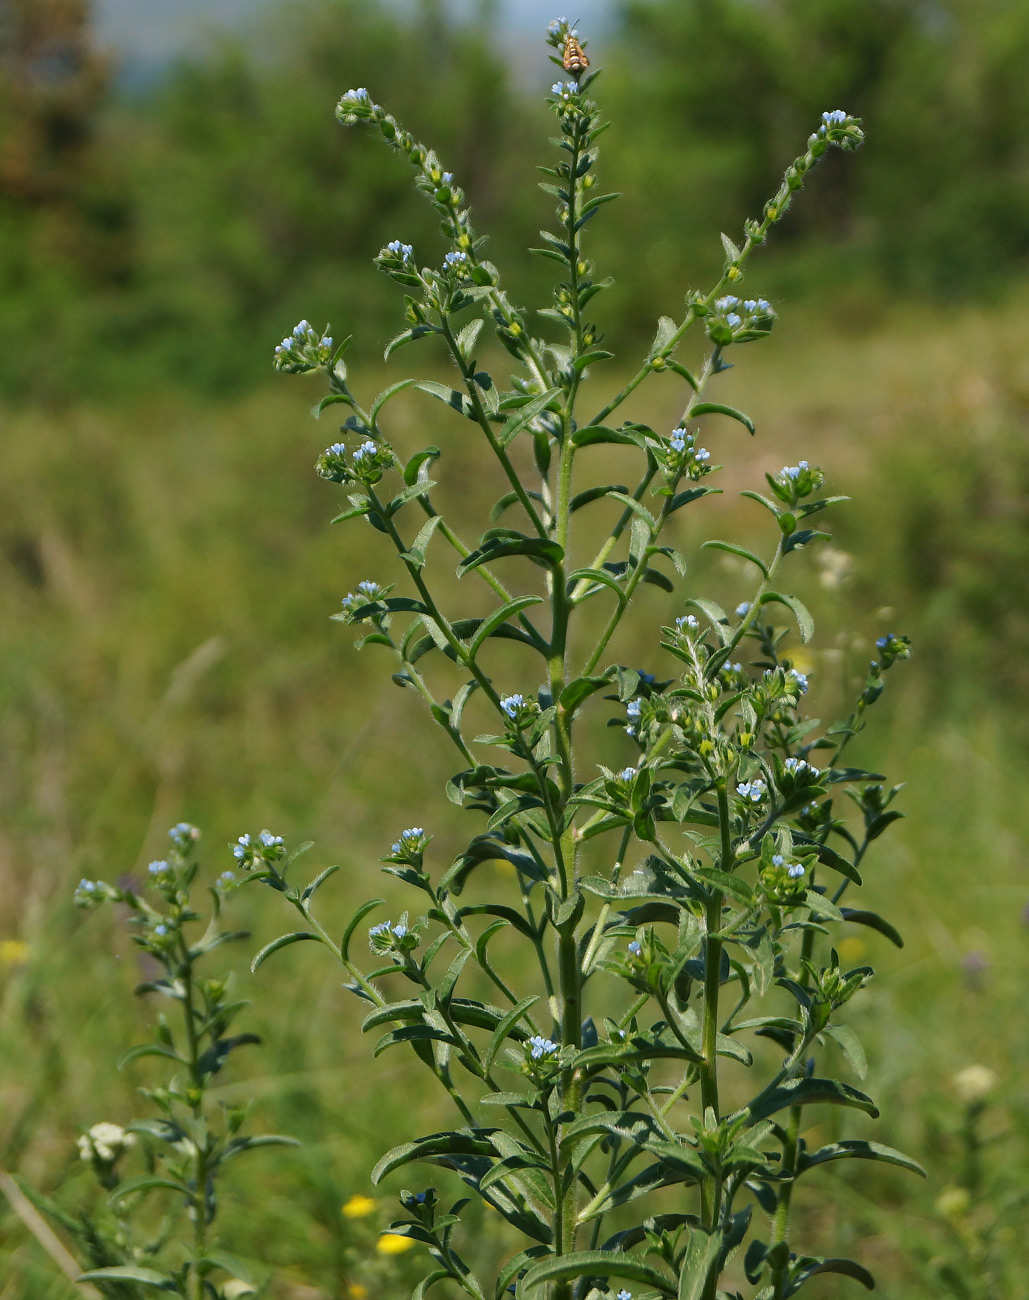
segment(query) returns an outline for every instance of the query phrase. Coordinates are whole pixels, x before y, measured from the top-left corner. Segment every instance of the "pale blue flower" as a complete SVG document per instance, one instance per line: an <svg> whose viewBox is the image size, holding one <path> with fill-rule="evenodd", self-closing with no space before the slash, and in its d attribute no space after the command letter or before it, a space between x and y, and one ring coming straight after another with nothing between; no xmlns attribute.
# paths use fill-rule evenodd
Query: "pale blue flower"
<svg viewBox="0 0 1029 1300"><path fill-rule="evenodd" d="M738 617L743 618L749 613L752 607L750 601L742 601L736 608L735 612Z"/></svg>
<svg viewBox="0 0 1029 1300"><path fill-rule="evenodd" d="M150 863L148 867L148 871L151 875L156 876L164 873L169 870L169 865L167 861L163 860L157 860Z"/></svg>
<svg viewBox="0 0 1029 1300"><path fill-rule="evenodd" d="M631 941L628 945L628 951L635 956L639 956L642 950L641 945L638 941Z"/></svg>
<svg viewBox="0 0 1029 1300"><path fill-rule="evenodd" d="M532 1059L539 1060L558 1051L558 1044L549 1039L537 1034L527 1039Z"/></svg>
<svg viewBox="0 0 1029 1300"><path fill-rule="evenodd" d="M451 269L465 265L468 260L466 252L461 251L453 251L446 254L445 259L445 265Z"/></svg>
<svg viewBox="0 0 1029 1300"><path fill-rule="evenodd" d="M517 693L499 699L499 707L509 718L514 719L520 709L524 707L525 703L524 695Z"/></svg>

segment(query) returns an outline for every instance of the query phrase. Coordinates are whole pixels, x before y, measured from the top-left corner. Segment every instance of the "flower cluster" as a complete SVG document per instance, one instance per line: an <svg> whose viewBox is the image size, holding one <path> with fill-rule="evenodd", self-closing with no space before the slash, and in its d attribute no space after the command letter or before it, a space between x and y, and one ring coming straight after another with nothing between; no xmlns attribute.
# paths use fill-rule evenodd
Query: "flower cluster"
<svg viewBox="0 0 1029 1300"><path fill-rule="evenodd" d="M373 102L367 88L362 87L346 91L337 105L336 114L338 120L344 125L350 126L362 121L366 121L382 114L382 109Z"/></svg>
<svg viewBox="0 0 1029 1300"><path fill-rule="evenodd" d="M538 702L532 699L528 699L520 693L516 693L500 698L499 706L515 730L520 730L528 726L539 716L540 708Z"/></svg>
<svg viewBox="0 0 1029 1300"><path fill-rule="evenodd" d="M794 507L798 502L820 488L824 482L824 475L819 468L811 466L808 461L802 460L793 466L785 466L775 475L766 475L768 483L778 498L790 507Z"/></svg>
<svg viewBox="0 0 1029 1300"><path fill-rule="evenodd" d="M235 844L231 846L233 855L240 867L245 871L260 870L267 870L284 857L286 852L284 839L265 829L255 839L248 834L241 835Z"/></svg>
<svg viewBox="0 0 1029 1300"><path fill-rule="evenodd" d="M762 298L742 300L733 295L725 295L715 301L706 321L706 331L712 342L719 346L752 341L765 337L771 332L776 320L776 313L768 301Z"/></svg>
<svg viewBox="0 0 1029 1300"><path fill-rule="evenodd" d="M758 777L751 780L738 783L736 787L736 794L747 803L758 804L763 800L767 792L766 784L762 778Z"/></svg>
<svg viewBox="0 0 1029 1300"><path fill-rule="evenodd" d="M848 152L860 147L864 139L864 134L860 127L858 119L840 109L822 112L822 123L809 143L821 143L835 145Z"/></svg>
<svg viewBox="0 0 1029 1300"><path fill-rule="evenodd" d="M711 472L714 467L709 464L710 452L705 448L696 446L696 434L678 426L672 433L667 441L663 441L655 447L666 480L674 482L683 477L696 481Z"/></svg>
<svg viewBox="0 0 1029 1300"><path fill-rule="evenodd" d="M406 954L414 950L419 943L419 927L408 925L408 915L406 911L395 925L387 920L369 928L369 944L372 952L378 956Z"/></svg>
<svg viewBox="0 0 1029 1300"><path fill-rule="evenodd" d="M381 860L421 868L423 853L431 837L426 835L422 827L412 827L402 831L397 841L392 844L390 854Z"/></svg>
<svg viewBox="0 0 1029 1300"><path fill-rule="evenodd" d="M297 324L290 335L286 335L274 351L274 365L277 370L292 374L306 373L331 365L333 350L333 340L328 332L330 327L326 325L325 330L319 334L305 318Z"/></svg>
<svg viewBox="0 0 1029 1300"><path fill-rule="evenodd" d="M367 438L353 451L348 462L346 445L341 442L333 443L322 452L315 464L315 471L321 477L332 482L343 483L357 482L367 486L372 486L381 480L383 471L395 465L395 457L392 449L388 444Z"/></svg>
<svg viewBox="0 0 1029 1300"><path fill-rule="evenodd" d="M375 265L396 282L413 287L422 287L423 281L414 260L413 246L395 238L383 248L375 259Z"/></svg>

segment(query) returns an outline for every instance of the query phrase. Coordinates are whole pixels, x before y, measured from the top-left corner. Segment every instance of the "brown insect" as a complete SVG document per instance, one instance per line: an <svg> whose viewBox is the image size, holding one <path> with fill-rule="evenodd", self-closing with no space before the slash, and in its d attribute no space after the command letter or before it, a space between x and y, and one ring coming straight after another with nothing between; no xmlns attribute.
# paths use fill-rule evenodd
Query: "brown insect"
<svg viewBox="0 0 1029 1300"><path fill-rule="evenodd" d="M566 39L563 52L562 65L566 72L570 72L577 75L589 67L589 61L579 42L574 35L568 35Z"/></svg>

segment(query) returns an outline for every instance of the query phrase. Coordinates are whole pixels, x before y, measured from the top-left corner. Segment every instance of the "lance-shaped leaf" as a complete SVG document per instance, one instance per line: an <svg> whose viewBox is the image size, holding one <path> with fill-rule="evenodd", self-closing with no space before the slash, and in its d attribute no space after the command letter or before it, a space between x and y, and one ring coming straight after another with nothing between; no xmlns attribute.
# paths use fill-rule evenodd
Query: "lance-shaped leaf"
<svg viewBox="0 0 1029 1300"><path fill-rule="evenodd" d="M438 381L424 380L417 382L412 386L436 397L457 412L472 420L476 418L471 401L467 396Z"/></svg>
<svg viewBox="0 0 1029 1300"><path fill-rule="evenodd" d="M517 849L489 836L484 835L475 838L444 875L440 882L440 891L448 891L456 895L460 894L469 873L475 866L484 861L497 859L509 862L533 880L546 881L547 874L530 854L522 850Z"/></svg>
<svg viewBox="0 0 1029 1300"><path fill-rule="evenodd" d="M136 1266L114 1266L87 1271L77 1278L77 1282L133 1282L168 1292L178 1293L178 1285L173 1279L152 1269Z"/></svg>
<svg viewBox="0 0 1029 1300"><path fill-rule="evenodd" d="M125 1198L138 1192L158 1189L171 1190L181 1195L187 1200L193 1200L193 1191L188 1185L172 1178L152 1175L141 1175L122 1182L109 1196L108 1203L114 1208Z"/></svg>
<svg viewBox="0 0 1029 1300"><path fill-rule="evenodd" d="M916 1161L894 1148L878 1143L855 1139L847 1139L827 1145L811 1153L803 1152L798 1159L796 1176L815 1166L838 1160L855 1159L879 1161L899 1166L924 1177L928 1176L926 1170Z"/></svg>
<svg viewBox="0 0 1029 1300"><path fill-rule="evenodd" d="M698 417L705 414L721 414L729 417L744 425L744 426L752 436L755 432L755 426L747 415L735 408L726 405L715 403L700 403L692 408L691 417Z"/></svg>
<svg viewBox="0 0 1029 1300"><path fill-rule="evenodd" d="M809 1257L803 1257L794 1264L792 1279L795 1290L811 1276L831 1273L848 1277L858 1281L868 1290L875 1290L875 1280L868 1270L854 1261L843 1258L816 1259Z"/></svg>
<svg viewBox="0 0 1029 1300"><path fill-rule="evenodd" d="M522 1039L527 1038L525 1032L516 1030L517 1023L539 999L539 994L523 999L505 1015L497 1026L484 1058L484 1067L487 1072L492 1068L493 1063L500 1048L510 1035Z"/></svg>
<svg viewBox="0 0 1029 1300"><path fill-rule="evenodd" d="M556 542L549 539L537 537L508 537L492 537L460 562L457 571L460 576L496 559L523 555L545 567L553 567L560 563L564 555L563 548Z"/></svg>
<svg viewBox="0 0 1029 1300"><path fill-rule="evenodd" d="M704 548L717 549L729 553L746 560L755 565L767 580L769 574L768 567L758 556L746 548L739 545L718 540L709 540L702 544Z"/></svg>
<svg viewBox="0 0 1029 1300"><path fill-rule="evenodd" d="M603 1278L612 1277L626 1278L654 1288L665 1296L676 1296L676 1284L669 1276L638 1259L611 1251L587 1250L550 1258L533 1264L528 1268L517 1289L517 1296L531 1295L538 1287L549 1282L586 1276Z"/></svg>
<svg viewBox="0 0 1029 1300"><path fill-rule="evenodd" d="M808 642L814 634L814 622L805 605L798 599L791 595L774 592L765 592L760 598L759 603L763 606L770 603L779 603L790 609L796 619L801 639L804 643Z"/></svg>
<svg viewBox="0 0 1029 1300"><path fill-rule="evenodd" d="M681 1263L678 1293L678 1300L699 1300L704 1293L708 1278L717 1261L722 1242L720 1233L710 1233L700 1228L692 1228L686 1251Z"/></svg>
<svg viewBox="0 0 1029 1300"><path fill-rule="evenodd" d="M446 1164L449 1156L478 1156L495 1157L495 1148L489 1140L490 1129L479 1129L476 1136L455 1132L442 1132L429 1135L414 1141L395 1146L380 1159L372 1170L371 1177L372 1184L378 1184L386 1175L403 1166L416 1161L426 1161Z"/></svg>
<svg viewBox="0 0 1029 1300"><path fill-rule="evenodd" d="M854 924L863 925L877 931L886 937L900 949L905 945L902 937L895 927L881 916L874 912L847 908L840 908L843 919Z"/></svg>
<svg viewBox="0 0 1029 1300"><path fill-rule="evenodd" d="M449 1033L425 1024L416 1024L392 1031L378 1040L373 1051L373 1057L377 1057L383 1052L394 1046L405 1043L419 1044L429 1041L438 1041L450 1046L463 1047L462 1042Z"/></svg>
<svg viewBox="0 0 1029 1300"><path fill-rule="evenodd" d="M788 1108L820 1103L840 1105L862 1110L873 1118L878 1118L880 1112L869 1097L848 1085L832 1079L804 1077L788 1081L762 1093L738 1115L748 1114L750 1123L756 1123Z"/></svg>
<svg viewBox="0 0 1029 1300"><path fill-rule="evenodd" d="M340 943L340 953L342 961L346 963L349 959L349 945L355 931L364 919L376 908L385 904L385 899L377 898L364 903L352 917L345 930Z"/></svg>
<svg viewBox="0 0 1029 1300"><path fill-rule="evenodd" d="M321 936L314 932L298 931L283 935L267 944L256 954L251 963L251 971L255 972L258 968L269 956L283 948L292 944L304 941L321 941Z"/></svg>
<svg viewBox="0 0 1029 1300"><path fill-rule="evenodd" d="M492 635L511 618L533 604L542 603L542 596L528 595L514 599L497 610L483 621L470 643L469 652L473 659L485 640Z"/></svg>

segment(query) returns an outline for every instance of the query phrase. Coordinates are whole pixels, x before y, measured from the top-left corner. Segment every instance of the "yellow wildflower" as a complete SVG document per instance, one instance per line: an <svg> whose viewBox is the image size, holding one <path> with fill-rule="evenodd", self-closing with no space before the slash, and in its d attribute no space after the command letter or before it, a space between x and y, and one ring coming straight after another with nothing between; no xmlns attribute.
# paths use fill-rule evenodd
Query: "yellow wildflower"
<svg viewBox="0 0 1029 1300"><path fill-rule="evenodd" d="M374 1211L377 1203L375 1199L363 1194L354 1194L342 1205L342 1214L349 1218L359 1218L366 1217Z"/></svg>
<svg viewBox="0 0 1029 1300"><path fill-rule="evenodd" d="M377 1249L380 1254L391 1256L404 1253L412 1247L414 1243L412 1238L393 1233L385 1233L378 1238Z"/></svg>
<svg viewBox="0 0 1029 1300"><path fill-rule="evenodd" d="M365 1300L368 1295L367 1287L358 1282L352 1282L348 1284L347 1293L350 1300Z"/></svg>
<svg viewBox="0 0 1029 1300"><path fill-rule="evenodd" d="M13 939L0 941L0 966L12 968L23 965L27 962L30 954L30 946L22 940Z"/></svg>

